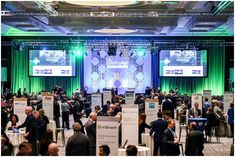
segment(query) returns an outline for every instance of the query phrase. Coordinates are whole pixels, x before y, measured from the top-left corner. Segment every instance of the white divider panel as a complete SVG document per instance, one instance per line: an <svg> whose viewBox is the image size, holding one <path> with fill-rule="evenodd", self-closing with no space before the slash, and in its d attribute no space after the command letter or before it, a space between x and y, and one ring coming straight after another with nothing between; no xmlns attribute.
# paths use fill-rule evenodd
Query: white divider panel
<svg viewBox="0 0 235 157"><path fill-rule="evenodd" d="M99 146L104 145L108 145L110 149L110 156L117 156L118 154L118 118L114 117L103 116L99 116L97 117L96 134L96 156L99 156Z"/></svg>
<svg viewBox="0 0 235 157"><path fill-rule="evenodd" d="M138 111L139 113L138 105L131 105L127 104L129 105L123 105L122 108L122 146L126 143L126 146L130 144L133 145L138 145L138 122L139 116ZM127 141L127 143L125 142Z"/></svg>
<svg viewBox="0 0 235 157"><path fill-rule="evenodd" d="M54 95L49 93L48 91L47 93L43 93L41 94L42 96L42 107L44 110L45 111L45 115L47 116L49 120L53 120L54 113L53 111Z"/></svg>
<svg viewBox="0 0 235 157"><path fill-rule="evenodd" d="M13 99L14 109L14 114L17 114L20 122L23 123L25 120L26 116L25 111L26 106L27 108L27 98L15 98Z"/></svg>

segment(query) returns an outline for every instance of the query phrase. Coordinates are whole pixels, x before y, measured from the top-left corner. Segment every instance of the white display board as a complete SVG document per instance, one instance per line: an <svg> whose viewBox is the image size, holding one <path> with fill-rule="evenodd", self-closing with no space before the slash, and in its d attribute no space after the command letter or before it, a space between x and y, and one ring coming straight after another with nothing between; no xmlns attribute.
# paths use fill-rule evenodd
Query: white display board
<svg viewBox="0 0 235 157"><path fill-rule="evenodd" d="M53 106L54 100L54 95L49 93L44 93L40 94L42 95L42 108L44 109L45 113L45 114L48 118L49 120L53 120L54 113L53 110L54 104Z"/></svg>
<svg viewBox="0 0 235 157"><path fill-rule="evenodd" d="M118 118L114 117L103 116L99 116L97 117L96 134L96 156L99 156L99 146L104 145L108 145L110 149L110 153L109 156L117 156L118 154Z"/></svg>
<svg viewBox="0 0 235 157"><path fill-rule="evenodd" d="M135 100L135 90L133 89L128 89L125 93L125 103L128 104L134 104Z"/></svg>
<svg viewBox="0 0 235 157"><path fill-rule="evenodd" d="M139 116L138 111L139 113L138 105L131 105L127 104L129 105L123 105L122 108L122 146L126 143L126 146L130 144L133 145L138 145L138 123ZM127 141L127 143L125 142Z"/></svg>
<svg viewBox="0 0 235 157"><path fill-rule="evenodd" d="M94 111L94 107L98 105L101 107L102 103L102 100L101 93L92 93L91 98L91 107L92 111Z"/></svg>
<svg viewBox="0 0 235 157"><path fill-rule="evenodd" d="M205 100L205 98L208 98L208 102L211 103L212 97L211 93L213 92L210 90L203 90L203 103Z"/></svg>
<svg viewBox="0 0 235 157"><path fill-rule="evenodd" d="M225 92L224 95L224 112L227 113L229 106L230 108L230 103L234 102L234 97L233 93L227 92Z"/></svg>
<svg viewBox="0 0 235 157"><path fill-rule="evenodd" d="M194 94L196 93L192 94L191 99L191 108L195 107L194 106L194 103L197 102L199 103L199 107L198 107L202 112L202 94Z"/></svg>
<svg viewBox="0 0 235 157"><path fill-rule="evenodd" d="M23 123L25 120L26 116L25 111L26 106L27 108L27 98L15 98L13 99L14 109L14 114L17 114L20 122Z"/></svg>
<svg viewBox="0 0 235 157"><path fill-rule="evenodd" d="M159 100L157 99L146 99L145 102L145 110L146 118L146 122L148 125L152 122L156 120L157 120L158 116L157 118L157 114L159 110Z"/></svg>
<svg viewBox="0 0 235 157"><path fill-rule="evenodd" d="M112 95L112 94L110 90L103 90L103 105L106 104L107 101L110 101L111 103Z"/></svg>

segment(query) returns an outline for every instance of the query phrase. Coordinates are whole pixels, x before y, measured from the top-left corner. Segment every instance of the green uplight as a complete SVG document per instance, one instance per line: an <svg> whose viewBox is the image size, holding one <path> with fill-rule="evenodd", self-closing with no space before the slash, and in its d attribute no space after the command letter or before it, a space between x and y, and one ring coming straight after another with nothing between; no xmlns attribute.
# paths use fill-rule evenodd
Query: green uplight
<svg viewBox="0 0 235 157"><path fill-rule="evenodd" d="M74 54L75 55L80 58L81 57L83 56L83 51L81 47L73 47L71 48Z"/></svg>

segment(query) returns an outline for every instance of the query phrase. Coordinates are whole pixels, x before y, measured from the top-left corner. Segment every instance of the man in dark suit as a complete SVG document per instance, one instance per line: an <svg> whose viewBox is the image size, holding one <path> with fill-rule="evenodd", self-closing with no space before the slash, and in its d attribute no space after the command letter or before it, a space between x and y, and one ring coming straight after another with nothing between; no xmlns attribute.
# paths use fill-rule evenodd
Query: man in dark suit
<svg viewBox="0 0 235 157"><path fill-rule="evenodd" d="M24 136L28 141L28 142L32 144L33 155L38 155L39 150L38 146L39 148L39 143L42 138L42 135L45 135L45 133L43 133L43 129L42 129L45 124L45 123L41 118L39 114L39 113L40 112L35 110L33 113L33 118L30 118L27 123L26 126L26 132Z"/></svg>
<svg viewBox="0 0 235 157"><path fill-rule="evenodd" d="M25 109L25 113L27 116L24 122L24 123L17 127L18 129L21 128L26 127L27 124L29 120L33 118L32 110L33 112L33 110L31 106L27 106Z"/></svg>
<svg viewBox="0 0 235 157"><path fill-rule="evenodd" d="M188 156L203 156L204 140L204 136L202 132L197 130L196 129L197 124L195 122L191 122L190 125L190 130L191 130L187 136L186 139L185 154Z"/></svg>
<svg viewBox="0 0 235 157"><path fill-rule="evenodd" d="M96 118L97 118L96 114L92 112L91 114L92 124L87 126L86 128L87 136L89 137L90 149L90 155L92 156L96 156Z"/></svg>
<svg viewBox="0 0 235 157"><path fill-rule="evenodd" d="M167 127L167 123L166 121L162 119L162 112L158 112L157 115L158 115L158 119L157 120L150 123L151 127L150 135L152 135L154 132L154 154L152 155L156 156L159 154L157 154L159 147L160 149L160 155L163 155L163 133L164 131Z"/></svg>
<svg viewBox="0 0 235 157"><path fill-rule="evenodd" d="M174 117L174 107L171 100L170 99L169 95L168 95L166 96L165 96L164 100L162 102L162 112L165 113L170 113L172 118Z"/></svg>
<svg viewBox="0 0 235 157"><path fill-rule="evenodd" d="M189 113L189 117L192 118L196 118L201 117L201 110L197 107L199 107L199 103L197 102L194 103L194 108L190 109Z"/></svg>
<svg viewBox="0 0 235 157"><path fill-rule="evenodd" d="M89 156L89 140L87 136L82 133L81 132L81 125L79 123L75 122L73 125L74 135L73 135L68 139L66 147L66 151L65 155L68 156Z"/></svg>
<svg viewBox="0 0 235 157"><path fill-rule="evenodd" d="M179 151L178 140L176 139L176 135L174 131L173 130L174 126L175 128L175 121L173 120L169 120L167 121L168 125L168 128L164 131L163 136L163 143L164 155L169 156L177 156L179 155Z"/></svg>

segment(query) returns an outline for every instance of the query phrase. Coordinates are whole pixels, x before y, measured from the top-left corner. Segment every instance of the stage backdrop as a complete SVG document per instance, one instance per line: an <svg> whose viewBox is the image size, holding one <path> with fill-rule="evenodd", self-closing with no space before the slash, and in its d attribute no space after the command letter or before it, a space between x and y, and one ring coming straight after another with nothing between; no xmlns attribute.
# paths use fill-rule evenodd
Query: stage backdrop
<svg viewBox="0 0 235 157"><path fill-rule="evenodd" d="M151 73L151 62L150 43L144 45L138 44L142 40L135 42L137 43L133 42L132 45L123 45L124 41L120 43L114 41L113 43L117 44L117 48L116 53L112 56L108 55L108 43L111 42L107 40L106 42L91 41L85 44L85 51L87 54L84 58L84 86L88 86L88 93L95 92L99 89L101 92L103 88L118 88L118 93L123 94L129 88L135 88L135 93L144 93L146 86L152 86ZM98 44L99 46L96 45L90 46L94 43Z"/></svg>
<svg viewBox="0 0 235 157"><path fill-rule="evenodd" d="M39 92L44 89L50 91L54 88L55 85L59 85L66 89L67 93L67 94L71 95L76 89L76 88L80 89L80 84L82 84L83 78L83 56L75 56L76 58L76 77L28 77L28 50L32 48L25 46L21 50L17 50L13 48L12 49L12 66L11 83L13 92L17 92L18 88L21 88L21 91L23 91L23 88L27 88L28 93L29 92ZM83 55L84 48L83 50L83 45L81 42L81 44L77 46L82 53ZM46 48L49 49L63 49L63 47L52 47L50 48Z"/></svg>
<svg viewBox="0 0 235 157"><path fill-rule="evenodd" d="M191 95L191 93L200 93L202 94L204 89L208 89L212 90L212 95L222 95L224 94L224 90L225 64L225 48L223 47L208 47L210 48L205 48L208 52L208 77L202 78L161 78L161 91L165 91L168 92L172 88L178 87L179 91L180 94L184 94L185 92Z"/></svg>

